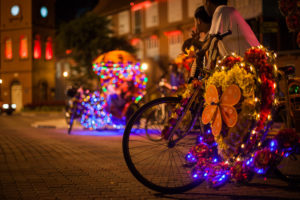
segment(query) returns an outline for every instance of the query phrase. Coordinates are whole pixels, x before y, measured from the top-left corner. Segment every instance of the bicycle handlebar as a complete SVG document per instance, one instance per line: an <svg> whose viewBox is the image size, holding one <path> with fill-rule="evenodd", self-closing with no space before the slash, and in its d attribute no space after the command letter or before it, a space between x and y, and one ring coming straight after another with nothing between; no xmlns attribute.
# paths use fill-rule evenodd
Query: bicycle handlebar
<svg viewBox="0 0 300 200"><path fill-rule="evenodd" d="M228 31L221 34L220 33L214 34L211 36L218 38L216 39L221 40L225 37L233 33L231 32L233 31L229 30Z"/></svg>

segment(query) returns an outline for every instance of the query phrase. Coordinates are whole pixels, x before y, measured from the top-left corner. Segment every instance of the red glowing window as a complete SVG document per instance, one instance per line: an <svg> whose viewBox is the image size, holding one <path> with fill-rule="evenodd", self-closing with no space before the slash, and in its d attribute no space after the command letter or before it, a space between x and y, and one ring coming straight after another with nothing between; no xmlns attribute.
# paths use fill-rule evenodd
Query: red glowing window
<svg viewBox="0 0 300 200"><path fill-rule="evenodd" d="M136 11L141 9L150 7L151 3L150 1L146 1L136 4L133 3L132 5L132 3L129 5L133 6L131 8L132 11Z"/></svg>
<svg viewBox="0 0 300 200"><path fill-rule="evenodd" d="M183 39L183 35L181 31L177 30L173 30L175 31L164 32L164 33L168 38L168 40L170 45L177 44L181 44Z"/></svg>
<svg viewBox="0 0 300 200"><path fill-rule="evenodd" d="M34 50L33 55L34 59L40 59L41 57L41 42L40 35L36 35L34 41Z"/></svg>
<svg viewBox="0 0 300 200"><path fill-rule="evenodd" d="M5 57L6 59L11 60L13 56L12 49L12 40L11 38L7 38L5 41Z"/></svg>
<svg viewBox="0 0 300 200"><path fill-rule="evenodd" d="M46 42L45 57L46 60L51 60L53 57L53 51L52 42L52 38L50 37L48 37Z"/></svg>
<svg viewBox="0 0 300 200"><path fill-rule="evenodd" d="M21 36L20 39L19 54L20 58L22 58L23 59L28 57L28 40L26 36Z"/></svg>

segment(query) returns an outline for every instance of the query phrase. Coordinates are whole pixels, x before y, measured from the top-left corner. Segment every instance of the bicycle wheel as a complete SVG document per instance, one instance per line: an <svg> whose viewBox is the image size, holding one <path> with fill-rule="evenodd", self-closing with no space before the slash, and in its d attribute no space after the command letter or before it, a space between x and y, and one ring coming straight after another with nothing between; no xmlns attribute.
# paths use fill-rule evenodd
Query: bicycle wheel
<svg viewBox="0 0 300 200"><path fill-rule="evenodd" d="M151 189L164 193L181 193L199 185L204 180L194 180L190 175L190 171L193 167L185 162L185 157L192 146L196 143L198 135L194 133L186 135L175 143L171 143L164 139L154 140L149 138L146 133L152 137L152 133L159 135L168 121L173 110L178 103L180 103L180 99L175 97L164 97L151 101L140 108L131 118L126 126L123 138L123 152L125 160L129 169L135 177L143 184ZM151 117L158 107L162 107L162 105L165 107L166 115L161 122L156 122L156 125L146 129L147 118ZM184 126L179 125L174 135L178 138L183 130L188 130L193 124L195 117L194 117ZM179 132L180 127L185 127Z"/></svg>
<svg viewBox="0 0 300 200"><path fill-rule="evenodd" d="M164 104L159 104L158 106L157 104L157 109L151 111L148 115L146 119L145 128L145 133L149 140L158 141L162 140L163 138L161 134L161 131L167 122L167 119L166 108Z"/></svg>

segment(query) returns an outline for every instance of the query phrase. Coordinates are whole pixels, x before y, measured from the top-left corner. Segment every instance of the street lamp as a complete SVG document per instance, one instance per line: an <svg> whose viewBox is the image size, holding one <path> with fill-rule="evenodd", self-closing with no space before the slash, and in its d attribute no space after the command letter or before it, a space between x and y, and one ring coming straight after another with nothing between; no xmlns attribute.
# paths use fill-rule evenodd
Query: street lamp
<svg viewBox="0 0 300 200"><path fill-rule="evenodd" d="M141 68L143 71L147 70L148 68L148 64L146 63L142 63Z"/></svg>
<svg viewBox="0 0 300 200"><path fill-rule="evenodd" d="M66 71L64 72L63 73L63 77L68 77L68 72Z"/></svg>

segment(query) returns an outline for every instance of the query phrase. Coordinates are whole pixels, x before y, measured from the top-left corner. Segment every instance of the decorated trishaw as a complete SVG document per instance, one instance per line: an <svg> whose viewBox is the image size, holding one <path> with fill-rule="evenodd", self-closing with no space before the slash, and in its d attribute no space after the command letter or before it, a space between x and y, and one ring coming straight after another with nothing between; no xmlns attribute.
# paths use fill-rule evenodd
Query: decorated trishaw
<svg viewBox="0 0 300 200"><path fill-rule="evenodd" d="M79 110L75 108L76 117L83 127L90 129L113 128L119 128L125 125L126 122L135 109L134 105L140 101L144 96L147 82L148 81L145 72L145 66L138 62L133 55L125 51L118 50L114 50L101 55L93 61L93 70L99 77L99 90L91 92L83 92L77 96L76 104Z"/></svg>
<svg viewBox="0 0 300 200"><path fill-rule="evenodd" d="M287 82L287 78L294 73L285 68L279 69L276 64L276 54L261 46L249 48L243 57L233 54L217 61L214 69L210 72L203 70L201 79L195 79L187 87L186 91L178 97L166 97L155 100L144 105L132 116L126 127L123 138L123 149L125 160L132 174L144 185L154 190L165 193L176 193L186 191L204 182L212 188L218 188L230 182L243 183L251 181L255 175L267 178L270 174L274 175L291 184L296 184L293 180L283 174L278 167L282 159L299 152L299 137L294 129L287 123L282 122L289 122L291 106L288 89L282 93L279 88L280 81ZM166 111L156 118L156 126L149 131L149 125L145 124L145 127L135 126L145 118L149 118L149 114L159 111L162 107ZM279 114L281 105L285 107L282 120ZM280 121L280 127L276 129L273 125ZM282 94L287 94L281 102Z"/></svg>

